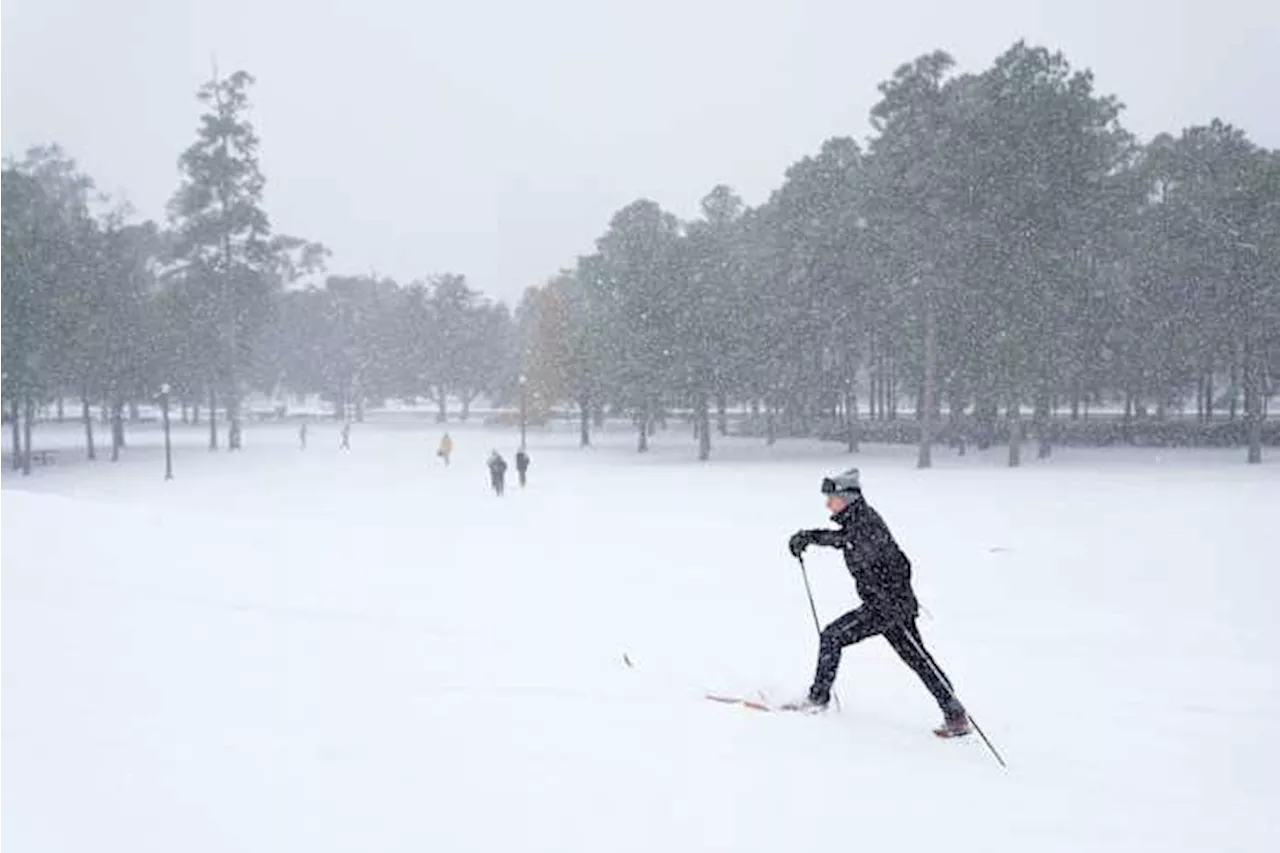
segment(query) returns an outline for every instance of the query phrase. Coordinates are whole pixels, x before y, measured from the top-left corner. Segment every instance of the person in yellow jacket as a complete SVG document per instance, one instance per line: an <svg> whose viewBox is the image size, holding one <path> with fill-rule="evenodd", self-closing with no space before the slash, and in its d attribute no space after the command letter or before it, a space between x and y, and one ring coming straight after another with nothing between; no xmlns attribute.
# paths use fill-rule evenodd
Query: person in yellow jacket
<svg viewBox="0 0 1280 853"><path fill-rule="evenodd" d="M442 458L448 467L453 447L453 442L449 434L446 431L440 442L437 454L438 457Z"/></svg>

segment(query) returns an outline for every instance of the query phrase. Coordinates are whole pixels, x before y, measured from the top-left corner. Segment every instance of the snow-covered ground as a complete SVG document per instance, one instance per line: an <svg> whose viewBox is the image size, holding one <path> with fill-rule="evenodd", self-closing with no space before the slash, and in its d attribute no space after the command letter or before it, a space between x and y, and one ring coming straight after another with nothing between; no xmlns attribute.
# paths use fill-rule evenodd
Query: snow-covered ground
<svg viewBox="0 0 1280 853"><path fill-rule="evenodd" d="M122 463L79 464L71 450L27 479L5 473L3 497L3 841L6 851L784 850L1245 851L1280 850L1280 563L1280 465L1243 466L1240 452L1071 451L1009 471L1001 450L959 458L941 450L935 470L917 472L911 448L869 447L855 457L813 442L719 442L712 463L699 465L687 434L661 433L648 457L634 455L630 433L613 433L585 452L567 434L532 433L530 487L498 499L487 490L483 459L493 445L512 455L514 433L452 427L457 453L449 469L433 458L438 427L356 425L351 453L338 452L334 426L314 425L304 454L291 427L254 427L240 455L204 453L199 430L180 430L174 481L164 483L155 432L137 432ZM799 696L810 678L815 638L800 576L784 545L792 530L825 522L818 480L851 461L915 564L925 638L1011 766L1002 772L976 739L940 743L928 732L939 716L928 695L879 639L848 652L838 686L843 711L818 718L765 714L703 701L706 690ZM808 559L820 613L830 620L855 600L839 555L826 551ZM42 426L37 446L77 440Z"/></svg>

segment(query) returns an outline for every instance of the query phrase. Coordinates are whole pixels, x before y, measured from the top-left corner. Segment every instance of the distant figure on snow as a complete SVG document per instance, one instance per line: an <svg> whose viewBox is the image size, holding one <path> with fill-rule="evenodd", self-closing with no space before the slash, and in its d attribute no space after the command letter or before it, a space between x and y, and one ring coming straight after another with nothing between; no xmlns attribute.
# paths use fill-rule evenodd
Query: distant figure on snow
<svg viewBox="0 0 1280 853"><path fill-rule="evenodd" d="M944 714L944 723L934 732L941 737L963 736L971 730L967 714L945 675L928 654L916 625L918 603L911 585L911 563L898 546L881 516L867 503L862 494L858 469L854 468L822 481L821 490L826 497L826 506L837 529L799 530L789 541L789 551L800 560L806 547L817 545L841 551L863 605L836 619L821 631L816 672L806 700L787 706L797 710L822 710L827 706L843 648L880 634L926 686Z"/></svg>
<svg viewBox="0 0 1280 853"><path fill-rule="evenodd" d="M504 458L494 449L491 454L487 463L490 473L491 484L496 494L501 497L504 493L505 479L505 473L507 468L507 464Z"/></svg>
<svg viewBox="0 0 1280 853"><path fill-rule="evenodd" d="M450 458L453 447L453 442L448 432L446 432L440 441L437 452L437 456L443 459L447 467L450 463Z"/></svg>
<svg viewBox="0 0 1280 853"><path fill-rule="evenodd" d="M350 432L351 426L349 421L343 423L341 430L340 447L339 449L350 450Z"/></svg>
<svg viewBox="0 0 1280 853"><path fill-rule="evenodd" d="M522 448L517 451L515 458L515 463L518 475L519 484L521 488L525 488L527 477L527 472L530 460L526 451Z"/></svg>
<svg viewBox="0 0 1280 853"><path fill-rule="evenodd" d="M299 428L299 433L300 449L305 450L307 446L308 425L304 421Z"/></svg>

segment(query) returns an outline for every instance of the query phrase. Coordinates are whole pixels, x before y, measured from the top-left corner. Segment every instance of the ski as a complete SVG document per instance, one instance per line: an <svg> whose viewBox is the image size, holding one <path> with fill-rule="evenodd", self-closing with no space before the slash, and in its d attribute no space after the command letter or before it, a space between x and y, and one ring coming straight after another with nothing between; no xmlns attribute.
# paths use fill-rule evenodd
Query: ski
<svg viewBox="0 0 1280 853"><path fill-rule="evenodd" d="M705 698L709 700L725 704L735 704L755 710L765 712L771 712L776 709L762 702L742 697L713 694L706 694Z"/></svg>

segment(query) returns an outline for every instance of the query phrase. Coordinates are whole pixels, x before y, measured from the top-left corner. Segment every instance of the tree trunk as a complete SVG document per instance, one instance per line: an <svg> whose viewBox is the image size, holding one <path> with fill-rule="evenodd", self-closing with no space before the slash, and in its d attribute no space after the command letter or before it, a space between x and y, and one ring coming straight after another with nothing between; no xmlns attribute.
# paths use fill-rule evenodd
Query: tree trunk
<svg viewBox="0 0 1280 853"><path fill-rule="evenodd" d="M96 460L96 451L94 439L93 423L87 391L82 397L82 417L85 430L87 455L87 459L91 461Z"/></svg>
<svg viewBox="0 0 1280 853"><path fill-rule="evenodd" d="M722 392L717 395L717 408L718 428L721 436L729 436L727 412L727 400L726 395Z"/></svg>
<svg viewBox="0 0 1280 853"><path fill-rule="evenodd" d="M242 409L241 390L238 382L236 336L237 332L236 327L232 323L230 338L231 343L226 391L225 414L228 425L227 438L227 450L232 451L237 451L241 449L242 430Z"/></svg>
<svg viewBox="0 0 1280 853"><path fill-rule="evenodd" d="M1048 392L1041 392L1037 399L1035 415L1037 440L1038 444L1037 458L1041 459L1048 458L1052 451L1052 417L1050 409L1050 401Z"/></svg>
<svg viewBox="0 0 1280 853"><path fill-rule="evenodd" d="M949 399L948 426L949 437L948 442L949 447L957 450L958 455L966 455L968 437L963 422L965 404L958 395L952 394Z"/></svg>
<svg viewBox="0 0 1280 853"><path fill-rule="evenodd" d="M1255 347L1246 347L1244 357L1245 406L1246 410L1248 441L1247 463L1259 465L1262 461L1263 396L1262 390L1263 367L1261 353L1254 351Z"/></svg>
<svg viewBox="0 0 1280 853"><path fill-rule="evenodd" d="M184 425L189 424L189 411L187 402L184 398L180 403L180 422Z"/></svg>
<svg viewBox="0 0 1280 853"><path fill-rule="evenodd" d="M853 453L859 451L858 418L857 397L851 386L846 389L845 400L846 428L846 436L847 452Z"/></svg>
<svg viewBox="0 0 1280 853"><path fill-rule="evenodd" d="M766 403L766 433L767 445L771 446L775 444L777 439L777 409L776 404L771 401Z"/></svg>
<svg viewBox="0 0 1280 853"><path fill-rule="evenodd" d="M1212 421L1215 403L1213 396L1214 389L1212 369L1206 373L1205 380L1205 422Z"/></svg>
<svg viewBox="0 0 1280 853"><path fill-rule="evenodd" d="M31 472L32 458L32 433L35 407L33 398L28 394L25 399L23 433L24 431L24 441L22 469L24 476L29 476Z"/></svg>
<svg viewBox="0 0 1280 853"><path fill-rule="evenodd" d="M355 416L356 423L363 423L365 415L364 403L365 403L363 394L357 393L354 400ZM468 413L469 401L464 401L462 420L466 421Z"/></svg>
<svg viewBox="0 0 1280 853"><path fill-rule="evenodd" d="M637 418L638 434L638 445L637 449L639 453L644 453L648 451L649 417L648 405L646 403L642 408Z"/></svg>
<svg viewBox="0 0 1280 853"><path fill-rule="evenodd" d="M123 423L124 413L124 401L118 401L112 405L111 435L112 439L112 452L111 461L115 463L119 459L120 451L124 444L124 427Z"/></svg>
<svg viewBox="0 0 1280 853"><path fill-rule="evenodd" d="M15 471L21 469L22 445L22 427L20 413L20 402L16 396L10 400L10 419L12 434L11 468Z"/></svg>
<svg viewBox="0 0 1280 853"><path fill-rule="evenodd" d="M875 391L875 419L880 421L887 420L886 393L886 379L884 358L883 354L878 352L877 357Z"/></svg>
<svg viewBox="0 0 1280 853"><path fill-rule="evenodd" d="M198 399L192 403L192 417L191 424L197 426L200 424L200 411L201 407Z"/></svg>
<svg viewBox="0 0 1280 853"><path fill-rule="evenodd" d="M1234 423L1237 419L1237 413L1239 390L1241 379L1241 364L1242 356L1240 347L1235 347L1233 353L1230 367L1229 406L1229 420ZM1246 410L1248 405L1246 400Z"/></svg>
<svg viewBox="0 0 1280 853"><path fill-rule="evenodd" d="M1010 401L1008 408L1009 432L1009 446L1008 467L1020 467L1021 455L1022 426L1020 416L1020 404L1016 401Z"/></svg>
<svg viewBox="0 0 1280 853"><path fill-rule="evenodd" d="M129 409L129 423L137 423L140 419L140 415L137 402L135 401L130 401L128 405Z"/></svg>
<svg viewBox="0 0 1280 853"><path fill-rule="evenodd" d="M890 421L896 421L898 413L898 380L896 368L896 360L891 356L888 360L888 379L886 391L887 393L887 407Z"/></svg>
<svg viewBox="0 0 1280 853"><path fill-rule="evenodd" d="M208 417L210 429L209 438L209 450L214 451L218 450L218 432L216 406L216 390L211 383L208 390L209 396L209 417Z"/></svg>
<svg viewBox="0 0 1280 853"><path fill-rule="evenodd" d="M711 449L711 433L709 403L706 393L701 393L698 398L696 418L699 432L699 451L698 455L699 461L705 461L709 458Z"/></svg>
<svg viewBox="0 0 1280 853"><path fill-rule="evenodd" d="M998 404L993 398L987 397L975 405L974 424L976 432L976 443L979 450L989 449L995 441L995 430L998 417Z"/></svg>
<svg viewBox="0 0 1280 853"><path fill-rule="evenodd" d="M932 304L927 302L925 309L924 348L924 375L917 401L917 417L920 428L920 434L917 467L922 469L931 467L932 461L931 455L933 438L935 401L937 394L936 369L937 351L937 333L935 312Z"/></svg>
<svg viewBox="0 0 1280 853"><path fill-rule="evenodd" d="M438 410L436 420L437 423L443 423L447 422L447 397L444 389L440 389L437 395L437 402Z"/></svg>
<svg viewBox="0 0 1280 853"><path fill-rule="evenodd" d="M586 398L579 399L580 413L580 446L585 447L590 445L590 404Z"/></svg>
<svg viewBox="0 0 1280 853"><path fill-rule="evenodd" d="M875 335L868 335L868 357L867 364L868 386L868 419L874 422L877 418L878 388L878 352L875 346Z"/></svg>
<svg viewBox="0 0 1280 853"><path fill-rule="evenodd" d="M56 399L56 419L59 424L64 423L64 402L62 394L60 392Z"/></svg>

